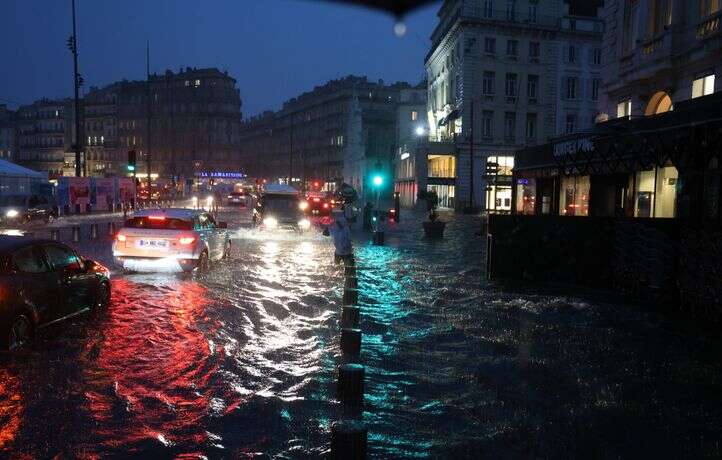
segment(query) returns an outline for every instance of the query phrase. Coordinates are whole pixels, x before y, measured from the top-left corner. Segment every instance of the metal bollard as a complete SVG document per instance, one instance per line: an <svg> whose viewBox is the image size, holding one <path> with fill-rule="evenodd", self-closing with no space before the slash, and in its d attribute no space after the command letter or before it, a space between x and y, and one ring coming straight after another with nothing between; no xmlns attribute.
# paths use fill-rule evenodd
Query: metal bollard
<svg viewBox="0 0 722 460"><path fill-rule="evenodd" d="M379 246L384 245L384 232L382 231L375 231L373 234L373 244Z"/></svg>
<svg viewBox="0 0 722 460"><path fill-rule="evenodd" d="M50 234L50 236L51 240L58 241L60 240L60 230L58 229L51 229Z"/></svg>
<svg viewBox="0 0 722 460"><path fill-rule="evenodd" d="M107 227L107 235L111 237L114 237L116 232L116 227L114 222L108 222Z"/></svg>
<svg viewBox="0 0 722 460"><path fill-rule="evenodd" d="M345 288L349 288L356 289L358 288L358 280L356 276L355 275L353 276L346 276L345 281Z"/></svg>
<svg viewBox="0 0 722 460"><path fill-rule="evenodd" d="M351 276L356 277L357 273L356 266L354 265L346 265L344 268L344 272L346 277L347 277Z"/></svg>
<svg viewBox="0 0 722 460"><path fill-rule="evenodd" d="M96 223L94 223L90 225L90 238L93 239L98 239L98 224Z"/></svg>
<svg viewBox="0 0 722 460"><path fill-rule="evenodd" d="M361 333L360 329L344 328L341 332L341 348L343 353L352 355L356 355L360 354L361 346Z"/></svg>
<svg viewBox="0 0 722 460"><path fill-rule="evenodd" d="M360 316L360 309L355 306L342 306L341 326L343 330L347 328L351 329L358 328L359 324Z"/></svg>
<svg viewBox="0 0 722 460"><path fill-rule="evenodd" d="M368 432L364 423L356 420L342 420L333 423L331 427L331 457L334 459L341 459L360 460L366 458L367 442Z"/></svg>
<svg viewBox="0 0 722 460"><path fill-rule="evenodd" d="M343 306L350 305L357 305L358 301L358 288L345 288L343 296Z"/></svg>
<svg viewBox="0 0 722 460"><path fill-rule="evenodd" d="M354 406L362 405L364 397L364 366L357 364L345 364L338 367L337 393L337 397L340 402Z"/></svg>
<svg viewBox="0 0 722 460"><path fill-rule="evenodd" d="M73 226L72 230L72 234L73 242L77 242L76 243L80 241L80 227L78 226Z"/></svg>

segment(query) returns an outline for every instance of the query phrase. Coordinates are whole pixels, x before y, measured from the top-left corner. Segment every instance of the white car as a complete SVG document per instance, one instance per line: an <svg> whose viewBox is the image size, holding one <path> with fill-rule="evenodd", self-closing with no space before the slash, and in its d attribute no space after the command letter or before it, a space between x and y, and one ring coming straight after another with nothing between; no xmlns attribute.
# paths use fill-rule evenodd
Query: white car
<svg viewBox="0 0 722 460"><path fill-rule="evenodd" d="M215 221L211 214L202 210L182 209L149 209L136 212L117 233L112 246L113 255L117 265L128 271L181 271L190 272L197 268L200 272L209 269L210 262L224 259L229 256L231 245L225 223Z"/></svg>

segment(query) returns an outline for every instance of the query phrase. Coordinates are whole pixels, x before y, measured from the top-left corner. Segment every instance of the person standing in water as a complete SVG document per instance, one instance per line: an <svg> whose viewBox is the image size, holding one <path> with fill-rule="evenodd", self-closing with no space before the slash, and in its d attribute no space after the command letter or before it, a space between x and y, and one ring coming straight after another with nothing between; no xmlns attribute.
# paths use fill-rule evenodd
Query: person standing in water
<svg viewBox="0 0 722 460"><path fill-rule="evenodd" d="M332 215L333 219L331 223L326 228L323 233L325 236L332 236L335 249L334 260L336 264L351 258L353 257L353 249L351 239L351 234L347 219L343 214L343 212L334 211Z"/></svg>

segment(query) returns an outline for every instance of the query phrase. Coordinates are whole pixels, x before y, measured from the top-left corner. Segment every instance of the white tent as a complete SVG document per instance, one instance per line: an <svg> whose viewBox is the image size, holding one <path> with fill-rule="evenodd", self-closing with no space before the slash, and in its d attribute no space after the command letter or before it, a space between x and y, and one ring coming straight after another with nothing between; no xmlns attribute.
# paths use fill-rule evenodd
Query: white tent
<svg viewBox="0 0 722 460"><path fill-rule="evenodd" d="M0 195L27 195L31 193L31 188L32 184L47 182L48 178L47 173L38 172L4 160L0 159Z"/></svg>

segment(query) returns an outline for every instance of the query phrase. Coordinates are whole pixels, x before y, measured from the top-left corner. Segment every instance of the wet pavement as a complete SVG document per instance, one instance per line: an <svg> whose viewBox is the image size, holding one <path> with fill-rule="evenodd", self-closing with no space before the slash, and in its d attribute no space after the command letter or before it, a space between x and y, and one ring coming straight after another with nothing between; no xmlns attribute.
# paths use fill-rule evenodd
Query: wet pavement
<svg viewBox="0 0 722 460"><path fill-rule="evenodd" d="M385 247L368 245L368 235L356 234L363 340L361 360L366 366L366 403L363 416L369 427L369 449L373 457L510 458L617 457L714 458L722 455L722 370L719 341L674 324L673 320L641 308L586 299L580 295L541 294L485 282L483 241L477 219L459 215L449 224L443 241L424 240L418 216L408 217L388 230ZM11 453L33 457L87 458L133 456L147 458L319 457L329 448L329 424L340 416L341 408L334 401L333 369L339 361L338 326L343 272L332 264L331 242L319 234L270 236L247 229L248 217L230 219L234 234L232 259L203 276L164 274L113 275L113 302L108 308L45 331L26 353L0 357L0 458ZM108 240L81 245L93 257L109 261Z"/></svg>

